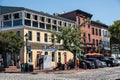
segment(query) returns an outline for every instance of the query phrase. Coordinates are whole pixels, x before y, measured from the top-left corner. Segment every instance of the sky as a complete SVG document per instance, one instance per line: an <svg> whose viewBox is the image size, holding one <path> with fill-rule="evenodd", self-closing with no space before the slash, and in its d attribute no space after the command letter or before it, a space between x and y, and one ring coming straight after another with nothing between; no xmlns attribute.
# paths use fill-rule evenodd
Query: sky
<svg viewBox="0 0 120 80"><path fill-rule="evenodd" d="M83 11L87 12L93 15L91 19L95 21L98 20L103 23L107 25L112 25L114 21L119 20L120 20L120 0L0 0L0 5L3 6L8 6L23 7L38 11L43 11L43 12L51 14L56 13L60 13L72 11L78 9L82 10Z"/></svg>

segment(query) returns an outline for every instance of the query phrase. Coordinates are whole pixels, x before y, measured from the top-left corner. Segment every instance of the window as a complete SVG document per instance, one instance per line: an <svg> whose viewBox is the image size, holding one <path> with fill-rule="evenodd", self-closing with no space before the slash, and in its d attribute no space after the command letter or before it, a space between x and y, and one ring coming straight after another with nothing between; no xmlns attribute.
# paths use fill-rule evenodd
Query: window
<svg viewBox="0 0 120 80"><path fill-rule="evenodd" d="M84 40L83 38L85 44L86 42L86 34L84 33L83 37L84 35Z"/></svg>
<svg viewBox="0 0 120 80"><path fill-rule="evenodd" d="M33 15L33 19L36 20L38 20L38 16L37 15Z"/></svg>
<svg viewBox="0 0 120 80"><path fill-rule="evenodd" d="M96 46L98 46L98 40L96 40Z"/></svg>
<svg viewBox="0 0 120 80"><path fill-rule="evenodd" d="M37 32L37 41L40 41L40 32Z"/></svg>
<svg viewBox="0 0 120 80"><path fill-rule="evenodd" d="M48 55L48 52L45 52L45 55Z"/></svg>
<svg viewBox="0 0 120 80"><path fill-rule="evenodd" d="M55 61L55 52L52 52L52 61Z"/></svg>
<svg viewBox="0 0 120 80"><path fill-rule="evenodd" d="M54 43L55 39L54 40L54 35L51 36L52 43Z"/></svg>
<svg viewBox="0 0 120 80"><path fill-rule="evenodd" d="M96 35L98 35L98 29L96 29Z"/></svg>
<svg viewBox="0 0 120 80"><path fill-rule="evenodd" d="M57 21L55 20L53 20L53 24L57 24Z"/></svg>
<svg viewBox="0 0 120 80"><path fill-rule="evenodd" d="M104 37L107 37L107 31L104 32Z"/></svg>
<svg viewBox="0 0 120 80"><path fill-rule="evenodd" d="M64 21L64 27L68 26L67 25L66 21L65 23Z"/></svg>
<svg viewBox="0 0 120 80"><path fill-rule="evenodd" d="M61 20L60 22L59 20L58 23L61 27L62 23Z"/></svg>
<svg viewBox="0 0 120 80"><path fill-rule="evenodd" d="M29 13L25 13L25 17L29 19L31 19L31 14Z"/></svg>
<svg viewBox="0 0 120 80"><path fill-rule="evenodd" d="M92 41L93 45L95 45L95 40L93 38Z"/></svg>
<svg viewBox="0 0 120 80"><path fill-rule="evenodd" d="M18 19L22 17L21 14L22 13L15 13L14 15L13 13L13 18L16 19Z"/></svg>
<svg viewBox="0 0 120 80"><path fill-rule="evenodd" d="M39 23L40 27L40 28L45 29L45 24L43 23Z"/></svg>
<svg viewBox="0 0 120 80"><path fill-rule="evenodd" d="M22 25L22 20L13 20L13 26L18 26Z"/></svg>
<svg viewBox="0 0 120 80"><path fill-rule="evenodd" d="M31 53L27 54L29 55L29 62L32 62L32 50Z"/></svg>
<svg viewBox="0 0 120 80"><path fill-rule="evenodd" d="M99 28L99 36L101 36L101 30Z"/></svg>
<svg viewBox="0 0 120 80"><path fill-rule="evenodd" d="M58 31L61 31L61 27L59 25L58 27Z"/></svg>
<svg viewBox="0 0 120 80"><path fill-rule="evenodd" d="M31 20L24 20L24 24L28 26L31 26Z"/></svg>
<svg viewBox="0 0 120 80"><path fill-rule="evenodd" d="M91 42L90 35L89 33L88 36L88 42Z"/></svg>
<svg viewBox="0 0 120 80"><path fill-rule="evenodd" d="M4 23L3 21L3 26L6 27L12 27L12 21L5 21Z"/></svg>
<svg viewBox="0 0 120 80"><path fill-rule="evenodd" d="M48 36L45 32L44 37L44 41L47 42L48 42Z"/></svg>
<svg viewBox="0 0 120 80"><path fill-rule="evenodd" d="M78 24L80 24L80 17L78 16L77 20L78 18Z"/></svg>
<svg viewBox="0 0 120 80"><path fill-rule="evenodd" d="M90 24L88 24L88 28L90 28Z"/></svg>
<svg viewBox="0 0 120 80"><path fill-rule="evenodd" d="M58 38L57 43L60 43L61 40L59 39Z"/></svg>
<svg viewBox="0 0 120 80"><path fill-rule="evenodd" d="M28 31L28 40L31 40L32 42L32 31Z"/></svg>
<svg viewBox="0 0 120 80"><path fill-rule="evenodd" d="M46 21L49 23L51 23L51 19L47 18Z"/></svg>
<svg viewBox="0 0 120 80"><path fill-rule="evenodd" d="M53 24L52 29L53 30L57 31L57 26L54 26Z"/></svg>
<svg viewBox="0 0 120 80"><path fill-rule="evenodd" d="M61 54L62 53L58 52L58 62L61 62Z"/></svg>
<svg viewBox="0 0 120 80"><path fill-rule="evenodd" d="M92 28L92 35L94 35L94 28Z"/></svg>
<svg viewBox="0 0 120 80"><path fill-rule="evenodd" d="M31 23L33 23L33 27L38 27L38 22L34 21Z"/></svg>
<svg viewBox="0 0 120 80"><path fill-rule="evenodd" d="M10 20L11 18L11 14L7 15L5 15L3 16L3 20Z"/></svg>
<svg viewBox="0 0 120 80"><path fill-rule="evenodd" d="M17 31L16 33L19 37L20 35L20 31Z"/></svg>
<svg viewBox="0 0 120 80"><path fill-rule="evenodd" d="M50 24L46 24L46 28L47 30L51 30L51 25Z"/></svg>
<svg viewBox="0 0 120 80"><path fill-rule="evenodd" d="M44 22L45 21L45 17L40 17L40 21Z"/></svg>
<svg viewBox="0 0 120 80"><path fill-rule="evenodd" d="M71 26L71 24L68 24L68 26Z"/></svg>

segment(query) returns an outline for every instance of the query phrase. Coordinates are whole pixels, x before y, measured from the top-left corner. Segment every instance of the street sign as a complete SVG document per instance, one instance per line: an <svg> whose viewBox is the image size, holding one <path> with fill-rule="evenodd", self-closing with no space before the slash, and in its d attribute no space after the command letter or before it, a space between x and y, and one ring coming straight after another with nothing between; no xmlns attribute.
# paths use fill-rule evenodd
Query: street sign
<svg viewBox="0 0 120 80"><path fill-rule="evenodd" d="M27 46L27 51L31 51L31 46Z"/></svg>
<svg viewBox="0 0 120 80"><path fill-rule="evenodd" d="M46 47L46 46L41 49L44 51L51 51L55 52L57 49L53 47Z"/></svg>

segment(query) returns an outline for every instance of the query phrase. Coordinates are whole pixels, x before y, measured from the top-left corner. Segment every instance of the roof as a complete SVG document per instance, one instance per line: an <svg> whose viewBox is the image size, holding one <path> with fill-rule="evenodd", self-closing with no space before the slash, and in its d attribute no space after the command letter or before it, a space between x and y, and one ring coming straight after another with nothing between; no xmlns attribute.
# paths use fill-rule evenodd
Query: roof
<svg viewBox="0 0 120 80"><path fill-rule="evenodd" d="M87 16L91 18L93 15L87 12L77 9L75 10L61 14L59 15L62 15L70 13L74 13L74 11L77 15L81 14Z"/></svg>
<svg viewBox="0 0 120 80"><path fill-rule="evenodd" d="M54 18L58 19L62 19L62 20L70 22L75 23L75 21L71 20L61 17L53 15L51 15L47 13L45 13L41 11L37 11L30 9L22 7L18 7L4 6L0 6L0 14L10 13L11 12L22 11L23 10L31 12L42 15Z"/></svg>
<svg viewBox="0 0 120 80"><path fill-rule="evenodd" d="M100 25L105 28L108 28L108 25L105 24L100 22L95 21L91 21L91 23L95 24Z"/></svg>

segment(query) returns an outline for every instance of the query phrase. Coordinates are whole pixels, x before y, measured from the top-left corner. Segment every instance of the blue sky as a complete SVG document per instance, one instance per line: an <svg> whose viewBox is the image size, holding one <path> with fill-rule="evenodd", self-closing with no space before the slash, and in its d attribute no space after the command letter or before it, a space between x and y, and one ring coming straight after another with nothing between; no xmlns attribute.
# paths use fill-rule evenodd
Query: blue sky
<svg viewBox="0 0 120 80"><path fill-rule="evenodd" d="M23 7L39 11L42 11L50 14L57 13L61 13L70 11L78 9L82 10L91 14L93 14L92 20L99 20L104 23L108 25L114 24L113 23L113 21L118 20L120 20L120 0L0 0L0 5L5 6L14 6Z"/></svg>

